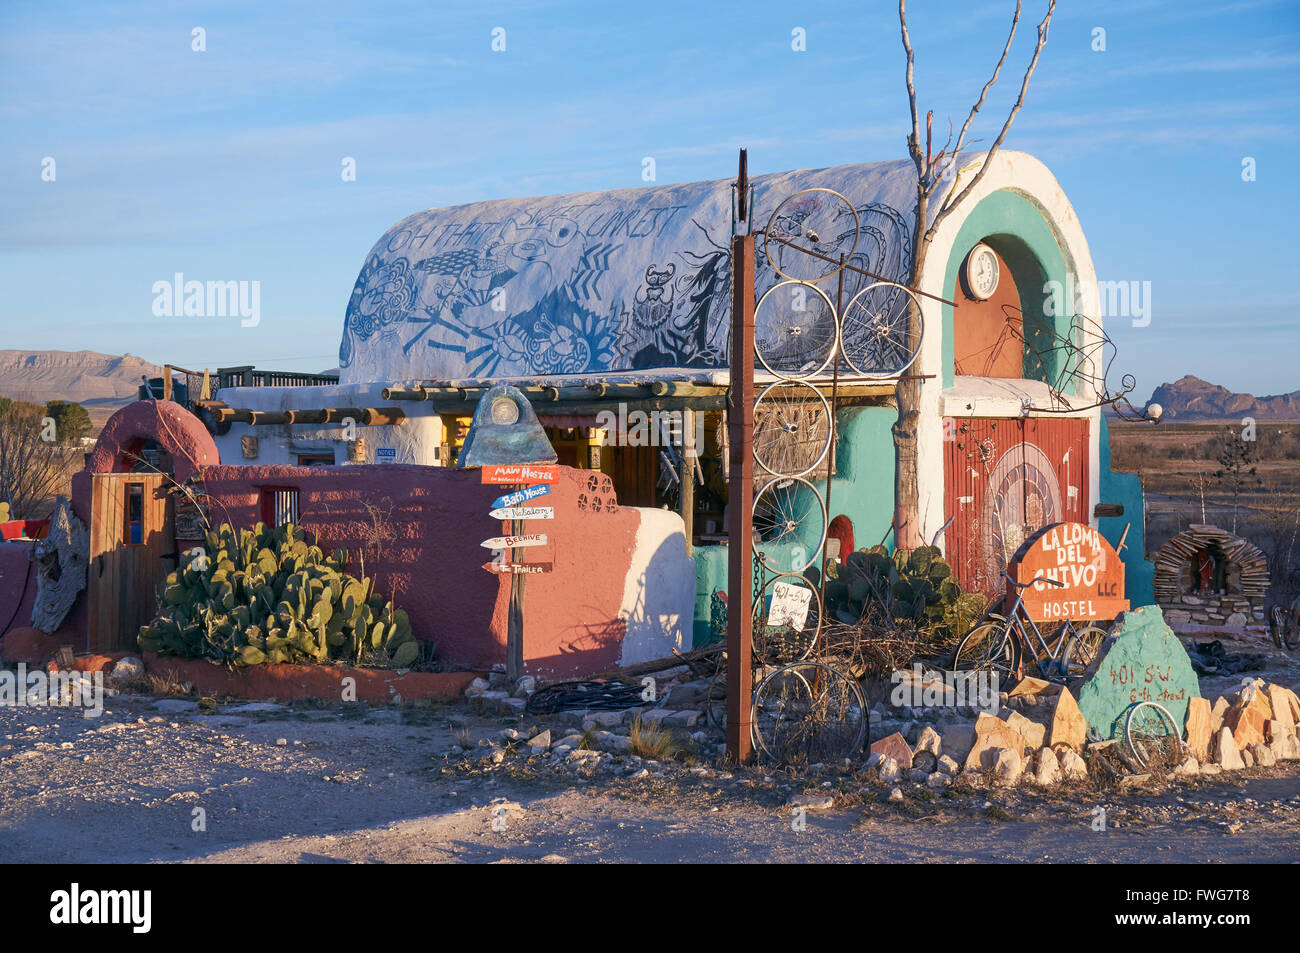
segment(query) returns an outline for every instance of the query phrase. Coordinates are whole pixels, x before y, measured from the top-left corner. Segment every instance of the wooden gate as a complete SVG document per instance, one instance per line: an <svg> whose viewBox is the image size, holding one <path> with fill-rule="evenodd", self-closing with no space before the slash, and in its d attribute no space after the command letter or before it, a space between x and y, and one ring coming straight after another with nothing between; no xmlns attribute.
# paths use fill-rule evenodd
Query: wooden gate
<svg viewBox="0 0 1300 953"><path fill-rule="evenodd" d="M93 477L88 595L90 652L135 651L138 630L155 616L158 586L176 563L164 560L164 555L175 551L171 502L161 474L133 473L98 474Z"/></svg>

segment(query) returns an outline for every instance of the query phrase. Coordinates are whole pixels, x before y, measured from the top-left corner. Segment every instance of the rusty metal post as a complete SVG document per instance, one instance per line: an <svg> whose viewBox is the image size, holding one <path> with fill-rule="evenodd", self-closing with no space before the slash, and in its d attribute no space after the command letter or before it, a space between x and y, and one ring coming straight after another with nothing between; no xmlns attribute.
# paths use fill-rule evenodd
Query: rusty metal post
<svg viewBox="0 0 1300 953"><path fill-rule="evenodd" d="M527 575L512 571L510 583L510 592L507 622L507 676L514 685L523 674L524 668L523 648L524 632L524 619L523 615ZM525 534L525 521L516 518L511 524L511 534L516 537ZM512 562L525 563L527 550L516 546L511 553ZM519 490L524 489L524 485L520 484L512 489Z"/></svg>
<svg viewBox="0 0 1300 953"><path fill-rule="evenodd" d="M729 554L727 656L727 755L737 763L747 763L751 756L751 683L753 552L753 490L754 326L754 244L752 235L736 235L732 242L733 291L730 365L729 432L728 544Z"/></svg>

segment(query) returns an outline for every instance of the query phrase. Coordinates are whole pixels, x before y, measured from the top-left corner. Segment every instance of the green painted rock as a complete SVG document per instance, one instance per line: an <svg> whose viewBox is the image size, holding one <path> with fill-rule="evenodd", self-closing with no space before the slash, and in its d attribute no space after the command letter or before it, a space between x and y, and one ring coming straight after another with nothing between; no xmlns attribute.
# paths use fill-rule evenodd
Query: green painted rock
<svg viewBox="0 0 1300 953"><path fill-rule="evenodd" d="M1180 734L1185 722L1189 698L1200 697L1198 680L1183 646L1164 621L1159 606L1148 605L1123 613L1118 617L1093 664L1085 673L1077 693L1079 707L1089 727L1105 739L1122 737L1128 712L1136 704L1146 701L1156 702L1169 711Z"/></svg>

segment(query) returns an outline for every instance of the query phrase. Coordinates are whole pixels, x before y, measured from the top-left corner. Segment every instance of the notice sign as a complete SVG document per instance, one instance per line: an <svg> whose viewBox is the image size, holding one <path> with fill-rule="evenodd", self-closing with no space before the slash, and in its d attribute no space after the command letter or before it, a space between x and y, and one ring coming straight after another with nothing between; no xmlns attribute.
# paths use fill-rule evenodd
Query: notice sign
<svg viewBox="0 0 1300 953"><path fill-rule="evenodd" d="M554 519L554 507L537 507L521 506L519 507L505 507L492 510L489 515L494 519L507 520Z"/></svg>
<svg viewBox="0 0 1300 953"><path fill-rule="evenodd" d="M491 503L492 509L515 507L519 505L550 493L552 488L548 485L538 485L536 486L527 486L520 490L502 495Z"/></svg>
<svg viewBox="0 0 1300 953"><path fill-rule="evenodd" d="M375 452L376 454L376 464L396 464L396 452L395 448L383 447L378 447Z"/></svg>
<svg viewBox="0 0 1300 953"><path fill-rule="evenodd" d="M506 549L547 545L547 534L528 534L514 536L496 537L485 540L479 545L491 549Z"/></svg>
<svg viewBox="0 0 1300 953"><path fill-rule="evenodd" d="M773 593L768 612L767 625L774 627L788 627L801 631L805 626L811 602L812 589L806 586L792 583L775 582L773 586Z"/></svg>
<svg viewBox="0 0 1300 953"><path fill-rule="evenodd" d="M553 564L549 562L527 563L494 562L484 563L481 568L494 574L509 575L538 574L551 572Z"/></svg>
<svg viewBox="0 0 1300 953"><path fill-rule="evenodd" d="M557 479L557 467L553 465L511 464L507 465L489 465L481 468L481 480L483 484L502 484L555 483Z"/></svg>
<svg viewBox="0 0 1300 953"><path fill-rule="evenodd" d="M1019 583L1026 583L1038 576L1064 584L1060 587L1040 581L1023 590L1024 607L1033 621L1084 620L1109 620L1130 607L1124 595L1124 565L1108 541L1095 529L1081 523L1067 522L1046 526L1025 541L1008 566L1008 574Z"/></svg>

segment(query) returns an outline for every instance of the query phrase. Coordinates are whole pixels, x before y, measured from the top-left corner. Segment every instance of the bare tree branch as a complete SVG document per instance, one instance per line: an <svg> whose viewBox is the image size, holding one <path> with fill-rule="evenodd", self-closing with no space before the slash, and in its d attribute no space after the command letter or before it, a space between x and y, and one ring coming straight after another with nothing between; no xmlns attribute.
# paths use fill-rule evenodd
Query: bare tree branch
<svg viewBox="0 0 1300 953"><path fill-rule="evenodd" d="M899 12L902 40L906 55L906 84L910 106L912 127L908 140L909 151L917 168L918 180L923 180L928 171L925 167L920 147L920 135L919 118L914 80L914 52L911 44L906 20L905 7L906 0L899 0Z"/></svg>
<svg viewBox="0 0 1300 953"><path fill-rule="evenodd" d="M1028 86L1042 51L1046 44L1051 20L1057 0L1049 0L1047 11L1037 30L1037 41L1033 55L1024 75L1018 98L1011 109L997 138L986 153L978 174L959 192L946 198L925 234L927 238L932 238L943 220L969 196L990 168L991 162L1006 136L1017 114L1024 104Z"/></svg>
<svg viewBox="0 0 1300 953"><path fill-rule="evenodd" d="M982 107L989 92L996 82L1007 57L1017 30L1018 23L1022 8L1021 0L1017 0L1015 11L1004 49L994 69L991 77L982 89L976 102L973 106L957 137L957 143L952 155L953 164L957 161L959 154L965 145L967 134L978 112Z"/></svg>

